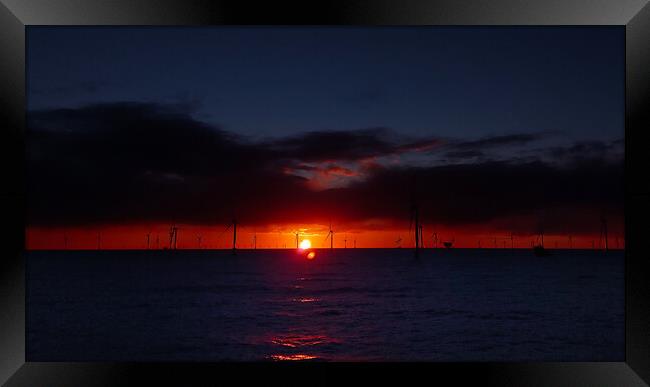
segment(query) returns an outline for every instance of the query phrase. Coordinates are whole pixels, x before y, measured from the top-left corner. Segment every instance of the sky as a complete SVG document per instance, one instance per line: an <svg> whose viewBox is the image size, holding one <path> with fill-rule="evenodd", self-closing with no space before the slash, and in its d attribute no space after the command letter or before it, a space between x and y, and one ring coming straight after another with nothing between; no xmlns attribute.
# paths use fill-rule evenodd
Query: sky
<svg viewBox="0 0 650 387"><path fill-rule="evenodd" d="M291 246L296 231L315 240L323 240L332 222L338 248L357 240L359 247L392 247L409 242L410 203L418 203L428 244L435 234L462 247L495 246L516 234L524 248L542 229L552 243L590 247L599 236L601 217L606 216L612 237L622 238L624 106L624 28L611 27L179 27L27 27L28 141L28 248L143 248L146 233L167 245L169 224L180 224L180 246L209 247L228 247L224 229L234 217L240 222L242 246L249 245L254 233L261 248Z"/></svg>

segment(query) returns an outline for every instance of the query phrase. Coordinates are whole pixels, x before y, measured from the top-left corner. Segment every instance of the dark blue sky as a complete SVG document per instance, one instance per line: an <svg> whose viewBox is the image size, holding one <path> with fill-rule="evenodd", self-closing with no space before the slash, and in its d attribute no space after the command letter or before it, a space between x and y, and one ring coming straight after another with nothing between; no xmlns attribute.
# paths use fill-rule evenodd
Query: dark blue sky
<svg viewBox="0 0 650 387"><path fill-rule="evenodd" d="M212 27L206 28L28 27L29 223L48 226L180 221L189 224L226 224L236 215L244 224L346 224L362 229L407 227L409 200L418 195L423 222L448 227L478 227L534 234L543 221L546 232L597 234L601 214L608 213L611 230L622 229L622 193L624 114L624 27L447 27L371 28L309 27Z"/></svg>
<svg viewBox="0 0 650 387"><path fill-rule="evenodd" d="M192 107L194 118L222 126L226 130L256 138L294 134L307 131L387 127L404 134L460 138L472 138L519 133L553 132L569 141L622 139L624 124L624 29L620 27L480 27L356 27L263 27L245 28L225 27L191 28L28 27L28 109L75 107L98 102L131 101L181 103Z"/></svg>

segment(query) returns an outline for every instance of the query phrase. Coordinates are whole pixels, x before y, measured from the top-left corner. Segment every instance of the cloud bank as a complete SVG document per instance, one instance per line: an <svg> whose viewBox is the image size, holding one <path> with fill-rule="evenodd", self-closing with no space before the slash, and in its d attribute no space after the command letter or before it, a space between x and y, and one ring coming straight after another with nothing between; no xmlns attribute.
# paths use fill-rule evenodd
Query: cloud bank
<svg viewBox="0 0 650 387"><path fill-rule="evenodd" d="M601 213L622 220L623 182L622 143L586 142L544 148L534 147L542 135L518 134L477 139L404 138L390 128L374 128L346 131L316 131L288 137L251 141L221 128L198 121L182 106L142 103L119 102L73 108L29 112L27 137L28 225L50 227L173 221L206 225L226 223L234 216L242 222L258 225L330 221L358 223L377 218L398 225L408 222L410 202L415 198L419 204L424 222L460 227L484 223L503 224L516 231L531 232L542 221L546 230L558 229L564 232L593 232ZM513 146L533 150L537 156L492 159L487 155L496 148ZM401 158L428 160L433 155L441 155L447 163L406 162Z"/></svg>

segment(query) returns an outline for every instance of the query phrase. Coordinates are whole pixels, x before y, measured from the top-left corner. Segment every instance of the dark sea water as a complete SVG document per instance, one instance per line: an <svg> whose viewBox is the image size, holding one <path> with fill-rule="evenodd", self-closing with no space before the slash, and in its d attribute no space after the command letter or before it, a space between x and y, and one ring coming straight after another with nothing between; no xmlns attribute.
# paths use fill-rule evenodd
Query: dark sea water
<svg viewBox="0 0 650 387"><path fill-rule="evenodd" d="M27 361L206 361L313 360L354 361L624 361L624 261L622 252L558 251L547 257L536 257L528 250L425 250L417 261L410 250L390 249L319 250L312 261L294 251L241 251L235 258L227 251L126 251L28 252Z"/></svg>

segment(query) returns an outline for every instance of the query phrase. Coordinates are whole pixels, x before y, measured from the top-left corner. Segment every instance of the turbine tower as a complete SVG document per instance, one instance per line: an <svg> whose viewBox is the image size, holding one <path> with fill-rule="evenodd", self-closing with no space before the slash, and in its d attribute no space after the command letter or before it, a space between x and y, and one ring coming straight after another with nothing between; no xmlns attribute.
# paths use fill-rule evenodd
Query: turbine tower
<svg viewBox="0 0 650 387"><path fill-rule="evenodd" d="M329 237L330 240L330 249L333 249L333 244L334 232L333 232L331 223L330 221L329 230L329 231L326 237L325 242L326 242Z"/></svg>
<svg viewBox="0 0 650 387"><path fill-rule="evenodd" d="M170 239L169 244L169 249L176 249L177 247L177 237L178 227L174 224L172 224L170 228L169 235Z"/></svg>
<svg viewBox="0 0 650 387"><path fill-rule="evenodd" d="M233 241L232 254L235 255L236 255L236 251L237 235L237 220L235 219L232 220L233 234Z"/></svg>
<svg viewBox="0 0 650 387"><path fill-rule="evenodd" d="M600 233L599 246L602 250L602 242L604 238L604 241L605 251L608 251L608 235L607 220L603 214L601 217L601 229Z"/></svg>
<svg viewBox="0 0 650 387"><path fill-rule="evenodd" d="M415 258L418 258L419 256L420 241L421 237L421 232L422 228L419 222L419 210L417 205L414 202L411 207L411 215L409 229L409 233L411 228L414 222L415 251L414 249Z"/></svg>

